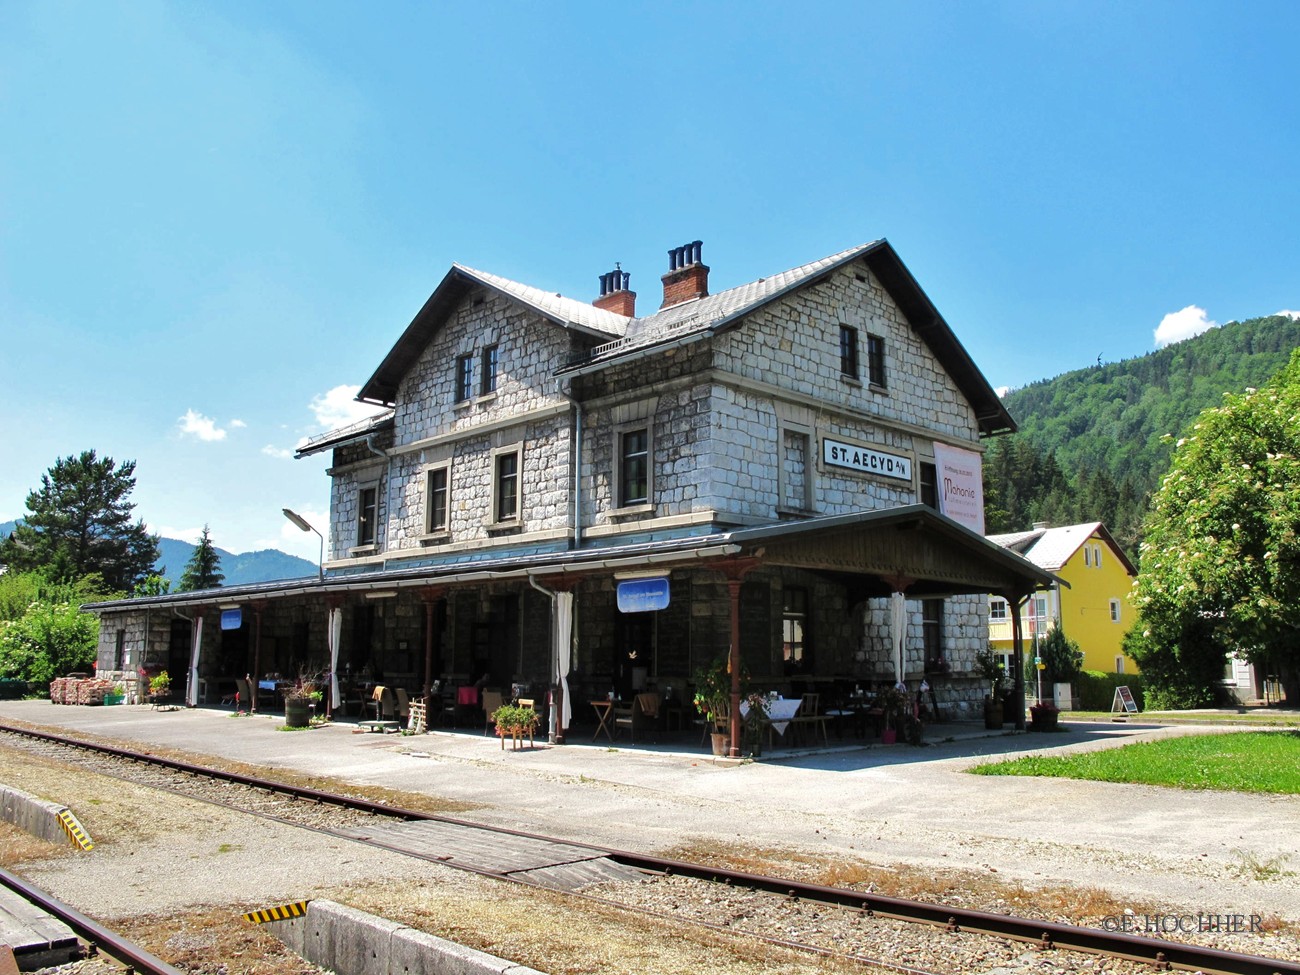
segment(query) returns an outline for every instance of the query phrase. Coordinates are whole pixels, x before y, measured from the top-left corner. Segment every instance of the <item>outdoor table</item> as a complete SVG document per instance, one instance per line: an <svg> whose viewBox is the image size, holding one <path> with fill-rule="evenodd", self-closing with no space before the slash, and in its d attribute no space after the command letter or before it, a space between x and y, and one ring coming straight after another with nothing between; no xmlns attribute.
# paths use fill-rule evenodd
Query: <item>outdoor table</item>
<svg viewBox="0 0 1300 975"><path fill-rule="evenodd" d="M774 735L779 735L783 737L786 730L802 704L802 698L778 698L768 701L768 712L766 718L770 730L769 741L774 744ZM742 717L747 717L749 706L747 701L742 701L741 706Z"/></svg>
<svg viewBox="0 0 1300 975"><path fill-rule="evenodd" d="M612 734L608 723L615 701L606 699L599 699L589 701L600 721L592 740L596 741L600 733L604 732L608 740L613 741Z"/></svg>

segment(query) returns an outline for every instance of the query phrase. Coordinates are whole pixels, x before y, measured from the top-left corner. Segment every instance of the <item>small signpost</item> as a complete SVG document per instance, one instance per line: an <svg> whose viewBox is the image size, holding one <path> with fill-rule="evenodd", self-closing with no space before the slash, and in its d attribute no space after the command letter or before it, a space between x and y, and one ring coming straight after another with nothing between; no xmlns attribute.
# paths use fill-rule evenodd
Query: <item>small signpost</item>
<svg viewBox="0 0 1300 975"><path fill-rule="evenodd" d="M1139 710L1128 686L1120 686L1115 689L1112 707L1112 721L1126 720L1129 714L1137 714Z"/></svg>

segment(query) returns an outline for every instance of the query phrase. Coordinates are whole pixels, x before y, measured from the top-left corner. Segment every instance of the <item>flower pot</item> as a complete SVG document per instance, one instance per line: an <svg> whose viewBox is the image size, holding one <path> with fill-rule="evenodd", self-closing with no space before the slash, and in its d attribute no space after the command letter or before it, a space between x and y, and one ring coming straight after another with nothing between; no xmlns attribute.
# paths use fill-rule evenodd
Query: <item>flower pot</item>
<svg viewBox="0 0 1300 975"><path fill-rule="evenodd" d="M984 725L986 730L1001 730L1004 719L1004 709L1001 701L990 697L986 697L983 705Z"/></svg>
<svg viewBox="0 0 1300 975"><path fill-rule="evenodd" d="M1058 726L1059 711L1053 706L1049 705L1041 706L1035 705L1030 708L1031 723L1030 730L1038 732L1047 732L1057 730Z"/></svg>
<svg viewBox="0 0 1300 975"><path fill-rule="evenodd" d="M895 744L897 740L897 731L893 728L886 728L881 730L881 743L887 745Z"/></svg>
<svg viewBox="0 0 1300 975"><path fill-rule="evenodd" d="M724 757L729 753L730 737L728 734L714 732L711 736L712 740L712 752L714 756Z"/></svg>
<svg viewBox="0 0 1300 975"><path fill-rule="evenodd" d="M285 726L292 728L301 728L309 726L309 709L307 700L286 700L285 705Z"/></svg>

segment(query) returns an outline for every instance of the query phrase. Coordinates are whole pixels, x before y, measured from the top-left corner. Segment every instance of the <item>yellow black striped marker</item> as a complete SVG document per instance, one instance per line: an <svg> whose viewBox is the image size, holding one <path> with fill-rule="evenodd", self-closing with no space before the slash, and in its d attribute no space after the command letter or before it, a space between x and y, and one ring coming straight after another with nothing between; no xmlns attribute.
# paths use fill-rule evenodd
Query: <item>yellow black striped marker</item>
<svg viewBox="0 0 1300 975"><path fill-rule="evenodd" d="M73 814L69 810L65 809L58 813L60 824L72 843L85 851L90 851L95 847L93 842Z"/></svg>
<svg viewBox="0 0 1300 975"><path fill-rule="evenodd" d="M248 922L258 924L304 916L308 905L309 901L299 901L243 914L242 917Z"/></svg>

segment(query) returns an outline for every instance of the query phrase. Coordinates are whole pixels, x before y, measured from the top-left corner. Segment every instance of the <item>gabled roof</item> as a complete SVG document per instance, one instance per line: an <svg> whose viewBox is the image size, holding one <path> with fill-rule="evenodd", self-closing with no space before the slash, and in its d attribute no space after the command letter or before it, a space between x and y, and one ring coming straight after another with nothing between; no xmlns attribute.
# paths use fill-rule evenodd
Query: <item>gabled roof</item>
<svg viewBox="0 0 1300 975"><path fill-rule="evenodd" d="M1138 572L1101 521L1050 528L1039 528L1026 532L987 536L989 541L1022 555L1037 566L1053 572L1059 571L1077 552L1082 545L1095 535L1102 538L1129 574L1136 576Z"/></svg>
<svg viewBox="0 0 1300 975"><path fill-rule="evenodd" d="M616 339L624 334L630 319L581 301L543 290L455 263L407 327L371 377L362 387L357 398L362 401L390 405L395 403L397 389L405 372L422 352L453 308L473 287L484 287L524 304L562 327L577 329L600 339Z"/></svg>
<svg viewBox="0 0 1300 975"><path fill-rule="evenodd" d="M559 375L574 375L596 370L676 344L702 339L736 326L748 314L792 292L823 279L856 260L862 259L893 297L910 324L942 364L975 411L982 435L1016 431L1016 424L980 370L888 242L882 238L719 293L681 303L632 320L592 305L455 263L359 393L358 399L392 406L402 376L427 345L447 315L472 287L485 287L523 303L559 325L607 340L582 361L560 368Z"/></svg>

